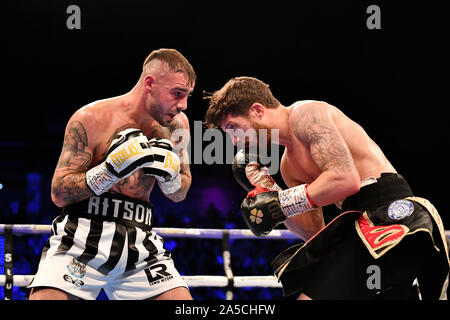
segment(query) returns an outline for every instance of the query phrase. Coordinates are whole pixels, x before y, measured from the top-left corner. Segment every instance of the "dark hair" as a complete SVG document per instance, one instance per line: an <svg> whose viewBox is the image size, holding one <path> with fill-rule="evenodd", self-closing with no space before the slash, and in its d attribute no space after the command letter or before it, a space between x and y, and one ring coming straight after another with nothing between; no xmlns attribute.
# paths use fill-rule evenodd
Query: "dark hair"
<svg viewBox="0 0 450 320"><path fill-rule="evenodd" d="M219 127L223 119L229 114L236 115L247 115L250 108L253 103L260 103L266 107L271 108L279 107L280 103L273 95L267 84L253 77L240 76L232 78L219 90L205 97L205 98L210 100L208 109L205 118L204 125L210 128L215 128Z"/></svg>
<svg viewBox="0 0 450 320"><path fill-rule="evenodd" d="M196 75L192 66L188 61L181 53L174 49L161 48L153 51L148 55L143 64L143 70L150 61L155 60L159 60L165 62L168 66L171 71L176 72L181 72L185 74L189 82L189 85L192 85L196 80Z"/></svg>

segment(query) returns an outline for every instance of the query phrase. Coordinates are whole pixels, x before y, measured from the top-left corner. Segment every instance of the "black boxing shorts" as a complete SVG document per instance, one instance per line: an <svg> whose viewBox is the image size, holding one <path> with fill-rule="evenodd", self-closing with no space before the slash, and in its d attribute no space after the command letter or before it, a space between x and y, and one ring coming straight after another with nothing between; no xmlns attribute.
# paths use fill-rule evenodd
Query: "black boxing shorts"
<svg viewBox="0 0 450 320"><path fill-rule="evenodd" d="M282 284L285 296L302 292L313 299L345 299L349 300L366 299L445 299L449 268L448 244L441 218L429 201L414 196L407 182L399 174L385 173L375 183L362 187L358 193L347 198L342 205L342 213L307 242L287 249L277 256L271 263L276 276ZM419 284L420 294L412 285L415 280Z"/></svg>

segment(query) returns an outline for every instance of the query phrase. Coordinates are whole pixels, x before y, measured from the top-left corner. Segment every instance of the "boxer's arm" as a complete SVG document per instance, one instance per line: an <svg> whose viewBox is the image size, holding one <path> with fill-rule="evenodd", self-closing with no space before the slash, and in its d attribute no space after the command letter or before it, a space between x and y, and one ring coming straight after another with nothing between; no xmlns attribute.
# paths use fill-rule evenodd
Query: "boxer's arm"
<svg viewBox="0 0 450 320"><path fill-rule="evenodd" d="M68 205L88 198L94 194L87 185L85 175L91 164L94 148L88 137L86 126L89 122L86 118L84 112L77 112L72 116L67 125L65 132L62 150L53 176L51 187L51 198L55 205L59 207L63 207Z"/></svg>
<svg viewBox="0 0 450 320"><path fill-rule="evenodd" d="M328 104L324 102L315 101L303 105L292 111L290 118L290 124L296 137L310 148L311 155L315 162L322 172L308 187L308 192L310 197L315 204L320 207L337 202L359 191L360 178L349 149L335 124Z"/></svg>
<svg viewBox="0 0 450 320"><path fill-rule="evenodd" d="M288 218L283 224L291 231L296 234L305 241L307 241L325 226L322 208L320 207L310 211L306 214L293 216Z"/></svg>
<svg viewBox="0 0 450 320"><path fill-rule="evenodd" d="M171 132L171 140L174 145L174 151L177 152L180 159L180 168L181 186L179 190L174 193L170 194L165 194L165 196L175 202L179 202L184 200L191 185L192 179L189 162L189 158L187 148L189 143L190 137L190 131L188 119L184 113L180 113L178 117L177 122L173 124L170 128Z"/></svg>

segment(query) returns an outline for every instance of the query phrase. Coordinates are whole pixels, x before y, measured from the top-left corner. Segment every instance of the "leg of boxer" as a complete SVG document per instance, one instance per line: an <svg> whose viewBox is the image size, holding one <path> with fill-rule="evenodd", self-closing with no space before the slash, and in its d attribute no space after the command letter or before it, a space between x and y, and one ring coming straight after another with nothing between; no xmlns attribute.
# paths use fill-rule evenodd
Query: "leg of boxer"
<svg viewBox="0 0 450 320"><path fill-rule="evenodd" d="M28 300L78 300L79 298L64 291L58 289L52 288L40 287L36 287L38 288L32 288Z"/></svg>
<svg viewBox="0 0 450 320"><path fill-rule="evenodd" d="M298 300L312 300L310 297L303 293L301 293L297 299Z"/></svg>
<svg viewBox="0 0 450 320"><path fill-rule="evenodd" d="M179 287L165 292L155 297L149 299L152 300L193 300L193 299L188 289L183 287Z"/></svg>

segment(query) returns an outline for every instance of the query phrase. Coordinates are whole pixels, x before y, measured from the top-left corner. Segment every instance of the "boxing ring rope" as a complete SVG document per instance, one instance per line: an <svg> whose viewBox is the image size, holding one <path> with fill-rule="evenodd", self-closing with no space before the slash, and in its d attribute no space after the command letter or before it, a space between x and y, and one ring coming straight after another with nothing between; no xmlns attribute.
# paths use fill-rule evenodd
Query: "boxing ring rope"
<svg viewBox="0 0 450 320"><path fill-rule="evenodd" d="M247 287L281 288L281 285L274 276L234 276L231 267L230 239L244 239L283 240L294 239L302 241L297 235L288 230L274 230L265 237L261 238L257 237L248 229L204 229L182 228L165 228L161 227L152 229L160 236L166 238L188 238L211 239L222 239L222 251L225 276L208 276L204 275L190 276L182 276L189 287L221 287L226 288L226 300L233 300L233 288ZM6 275L0 275L0 286L5 286L5 299L7 299L6 289L10 291L9 297L12 291L12 286L27 287L32 281L35 275L14 275L12 272L12 236L15 235L19 236L24 235L46 235L51 233L51 225L18 224L14 225L10 225L0 224L0 235L5 234L5 271ZM9 271L6 265L8 261L6 255L11 254L9 263L11 264ZM7 253L8 244L10 248L10 253ZM7 232L10 233L8 238Z"/></svg>
<svg viewBox="0 0 450 320"><path fill-rule="evenodd" d="M169 238L187 238L218 239L222 239L222 250L225 276L208 276L204 275L192 276L183 276L183 278L190 287L222 287L226 288L226 300L233 300L232 288L248 287L282 288L281 284L279 284L274 276L234 276L231 267L231 257L229 243L231 239L244 239L283 240L294 239L301 240L298 236L288 230L274 230L265 237L261 238L257 237L247 229L209 229L177 228L152 228L156 233L162 237ZM5 258L7 254L7 241L13 241L7 239L5 232L8 227L12 235L46 235L51 233L51 225L35 225L31 224L13 225L0 224L0 235L5 234ZM0 286L5 286L5 289L11 290L13 285L20 287L27 287L32 281L35 275L13 275L11 270L8 275L0 275ZM445 234L450 239L450 230L446 230ZM5 290L5 299L8 297ZM7 259L5 259L5 270ZM9 288L6 286L10 284Z"/></svg>

